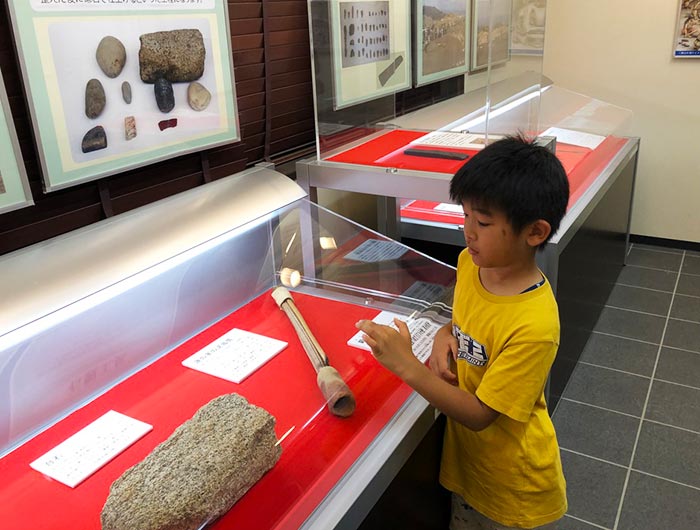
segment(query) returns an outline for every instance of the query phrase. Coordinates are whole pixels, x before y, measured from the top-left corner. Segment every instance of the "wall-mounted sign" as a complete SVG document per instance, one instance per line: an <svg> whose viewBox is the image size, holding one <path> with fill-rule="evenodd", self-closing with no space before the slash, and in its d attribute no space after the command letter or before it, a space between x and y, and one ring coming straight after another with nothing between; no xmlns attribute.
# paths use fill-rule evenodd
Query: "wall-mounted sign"
<svg viewBox="0 0 700 530"><path fill-rule="evenodd" d="M421 85L467 73L469 66L471 0L417 0L416 8L416 87Z"/></svg>
<svg viewBox="0 0 700 530"><path fill-rule="evenodd" d="M410 5L408 0L376 1L359 0L347 1L334 0L331 4L331 24L334 82L335 109L339 109L410 88L411 84Z"/></svg>
<svg viewBox="0 0 700 530"><path fill-rule="evenodd" d="M49 191L96 179L185 153L235 141L240 138L237 113L227 3L213 0L170 0L166 2L147 0L121 0L117 2L30 0L10 0L9 5L40 157L45 187Z"/></svg>
<svg viewBox="0 0 700 530"><path fill-rule="evenodd" d="M511 0L473 0L472 27L472 59L470 67L470 71L485 69L489 64L493 65L505 62L510 58L509 48L510 40L510 29L512 4Z"/></svg>
<svg viewBox="0 0 700 530"><path fill-rule="evenodd" d="M0 73L0 213L2 213L33 204L24 166L13 122L7 95L1 72Z"/></svg>
<svg viewBox="0 0 700 530"><path fill-rule="evenodd" d="M510 53L520 55L543 55L544 47L546 12L546 0L513 0L512 13L512 23L510 47Z"/></svg>
<svg viewBox="0 0 700 530"><path fill-rule="evenodd" d="M676 23L676 33L674 37L674 45L673 56L676 58L700 58L700 0L680 0L679 12Z"/></svg>

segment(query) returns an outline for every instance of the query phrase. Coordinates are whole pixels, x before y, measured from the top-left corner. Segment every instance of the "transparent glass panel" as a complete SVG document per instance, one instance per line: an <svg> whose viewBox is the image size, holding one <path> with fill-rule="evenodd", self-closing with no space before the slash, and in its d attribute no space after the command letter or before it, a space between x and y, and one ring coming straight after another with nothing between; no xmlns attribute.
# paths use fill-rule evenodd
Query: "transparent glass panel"
<svg viewBox="0 0 700 530"><path fill-rule="evenodd" d="M411 56L411 13L409 0L371 1L308 0L312 51L312 70L316 111L318 158L324 158L341 146L381 134L384 127L379 124L395 117L395 93L410 88L412 83Z"/></svg>
<svg viewBox="0 0 700 530"><path fill-rule="evenodd" d="M13 330L0 330L0 414L0 454L4 453L162 357L177 346L283 281L296 291L358 305L390 310L406 315L428 311L434 302L445 301L449 309L454 270L303 199L222 235Z"/></svg>
<svg viewBox="0 0 700 530"><path fill-rule="evenodd" d="M236 393L272 414L283 457L213 527L259 528L298 527L413 396L411 389L388 371L380 367L370 352L349 342L358 338L357 319L373 319L385 311L405 319L428 346L436 329L450 320L455 270L314 204L303 198L211 238L203 233L201 242L96 291L10 329L0 328L0 462L4 477L0 485L0 504L7 527L100 528L100 515L109 486L128 468L142 459L207 402L225 393ZM153 426L153 430L73 489L45 477L28 464L112 409ZM185 360L212 350L234 328L286 342L285 348L237 383L182 365ZM280 285L287 288L297 309L329 362L352 392L357 405L350 417L338 417L330 411L334 398L323 392L301 334L271 295ZM41 247L27 276L32 281L52 281L40 263ZM85 232L82 241L90 249L100 234ZM37 502L52 509L31 510ZM219 216L203 206L199 213ZM140 249L150 240L133 242ZM177 239L180 233L162 235ZM230 355L246 355L235 349Z"/></svg>

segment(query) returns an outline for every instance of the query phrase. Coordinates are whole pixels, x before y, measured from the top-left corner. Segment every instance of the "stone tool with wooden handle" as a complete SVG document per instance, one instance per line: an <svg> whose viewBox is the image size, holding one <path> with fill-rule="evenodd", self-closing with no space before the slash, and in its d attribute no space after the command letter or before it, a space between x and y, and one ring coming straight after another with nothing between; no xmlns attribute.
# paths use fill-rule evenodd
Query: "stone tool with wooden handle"
<svg viewBox="0 0 700 530"><path fill-rule="evenodd" d="M278 287L272 291L272 296L279 307L285 312L292 324L309 359L317 373L317 383L328 404L329 412L341 417L348 417L354 412L356 404L353 394L336 369L330 366L327 356L310 330L307 324L295 304L290 292L284 287Z"/></svg>

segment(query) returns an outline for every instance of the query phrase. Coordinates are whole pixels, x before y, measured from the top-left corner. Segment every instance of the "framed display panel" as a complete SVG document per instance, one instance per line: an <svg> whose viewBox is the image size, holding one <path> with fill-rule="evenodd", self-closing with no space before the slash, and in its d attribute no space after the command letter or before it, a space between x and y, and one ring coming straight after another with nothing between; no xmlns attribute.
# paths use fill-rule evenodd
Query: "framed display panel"
<svg viewBox="0 0 700 530"><path fill-rule="evenodd" d="M673 58L700 58L700 0L680 0L679 9L676 24L676 32L674 36L674 41Z"/></svg>
<svg viewBox="0 0 700 530"><path fill-rule="evenodd" d="M488 65L496 65L507 61L510 57L509 50L511 11L511 0L474 0L472 7L472 31L471 35L472 43L472 50L470 71L485 69Z"/></svg>
<svg viewBox="0 0 700 530"><path fill-rule="evenodd" d="M411 87L410 28L411 15L409 0L377 1L356 0L352 1L341 1L335 0L330 2L331 40L334 92L334 108L339 109L407 89Z"/></svg>
<svg viewBox="0 0 700 530"><path fill-rule="evenodd" d="M546 0L512 0L512 24L510 36L510 53L514 55L543 55L544 46L546 11Z"/></svg>
<svg viewBox="0 0 700 530"><path fill-rule="evenodd" d="M128 0L117 3L73 2L69 3L11 0L9 6L40 158L45 188L51 191L149 164L173 156L240 140L227 9L227 3L213 0L156 2Z"/></svg>
<svg viewBox="0 0 700 530"><path fill-rule="evenodd" d="M0 72L0 214L33 204L19 145L13 123L8 99L1 71Z"/></svg>
<svg viewBox="0 0 700 530"><path fill-rule="evenodd" d="M471 0L416 0L416 34L415 38L416 60L416 86L422 85L466 73L469 67Z"/></svg>

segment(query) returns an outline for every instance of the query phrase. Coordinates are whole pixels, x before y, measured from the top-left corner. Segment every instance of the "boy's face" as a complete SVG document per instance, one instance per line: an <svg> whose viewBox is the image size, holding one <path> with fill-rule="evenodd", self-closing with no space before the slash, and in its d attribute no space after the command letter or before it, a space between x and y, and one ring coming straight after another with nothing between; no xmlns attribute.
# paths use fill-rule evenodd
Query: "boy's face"
<svg viewBox="0 0 700 530"><path fill-rule="evenodd" d="M485 268L496 268L512 266L524 259L532 256L533 248L528 242L527 229L517 234L503 211L482 206L478 202L466 200L462 204L464 215L464 226L463 230L467 246L475 265Z"/></svg>

